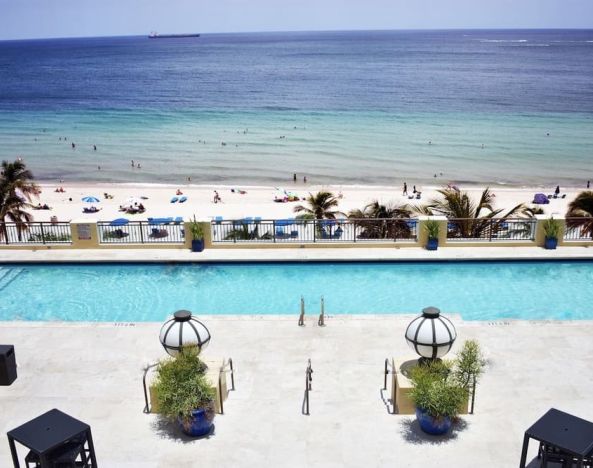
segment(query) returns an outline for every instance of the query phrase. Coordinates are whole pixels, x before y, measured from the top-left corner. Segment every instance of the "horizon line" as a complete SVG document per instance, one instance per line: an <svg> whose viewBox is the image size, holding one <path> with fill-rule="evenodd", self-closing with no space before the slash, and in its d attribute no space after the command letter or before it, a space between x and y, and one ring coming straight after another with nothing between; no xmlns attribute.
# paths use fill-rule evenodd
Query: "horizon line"
<svg viewBox="0 0 593 468"><path fill-rule="evenodd" d="M503 27L491 28L468 27L466 28L408 28L386 29L338 29L302 30L276 30L254 31L229 31L207 32L197 32L191 34L211 35L267 34L290 33L320 33L343 32L388 32L407 31L411 32L416 31L593 31L593 27L575 27L571 28L553 27L545 28L521 27L507 28ZM144 34L104 35L76 36L57 36L41 37L19 38L0 38L0 42L6 42L48 40L75 39L125 38L140 37L148 37L149 33ZM167 32L166 34L184 34L182 33L171 33Z"/></svg>

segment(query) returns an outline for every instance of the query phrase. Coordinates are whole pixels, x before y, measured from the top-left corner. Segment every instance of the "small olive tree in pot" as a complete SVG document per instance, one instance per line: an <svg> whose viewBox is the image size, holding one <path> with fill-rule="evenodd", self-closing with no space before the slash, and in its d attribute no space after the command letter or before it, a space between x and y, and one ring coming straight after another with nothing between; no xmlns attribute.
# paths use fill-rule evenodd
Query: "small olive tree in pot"
<svg viewBox="0 0 593 468"><path fill-rule="evenodd" d="M416 416L422 431L432 435L441 435L447 433L450 429L453 421L467 404L471 388L483 372L485 363L477 341L466 341L456 360L450 361L444 361L436 360L417 366L410 371L410 379L414 386L411 391L410 395L416 406Z"/></svg>
<svg viewBox="0 0 593 468"><path fill-rule="evenodd" d="M160 413L168 419L178 422L183 432L188 435L196 437L205 435L211 432L215 411L214 401L215 389L210 385L205 376L206 366L199 358L196 346L190 346L182 349L175 357L166 359L160 362L157 368L155 387L156 398Z"/></svg>

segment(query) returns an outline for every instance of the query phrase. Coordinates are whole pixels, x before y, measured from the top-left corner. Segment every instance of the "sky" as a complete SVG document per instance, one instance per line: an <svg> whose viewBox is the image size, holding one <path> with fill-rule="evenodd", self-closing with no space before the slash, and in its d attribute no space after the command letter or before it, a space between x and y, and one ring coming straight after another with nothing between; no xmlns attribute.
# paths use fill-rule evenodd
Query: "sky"
<svg viewBox="0 0 593 468"><path fill-rule="evenodd" d="M0 39L134 35L143 35L155 30L161 33L189 33L284 31L394 29L546 28L593 28L593 0L0 0Z"/></svg>

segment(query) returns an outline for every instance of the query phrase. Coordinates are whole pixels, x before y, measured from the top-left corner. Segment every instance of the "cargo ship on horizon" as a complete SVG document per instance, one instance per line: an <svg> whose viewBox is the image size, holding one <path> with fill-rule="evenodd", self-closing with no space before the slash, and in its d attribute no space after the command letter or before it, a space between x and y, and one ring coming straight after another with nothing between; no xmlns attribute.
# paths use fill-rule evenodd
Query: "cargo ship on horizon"
<svg viewBox="0 0 593 468"><path fill-rule="evenodd" d="M151 32L148 37L148 38L152 39L163 38L181 38L196 37L200 37L200 34L160 34L156 32Z"/></svg>

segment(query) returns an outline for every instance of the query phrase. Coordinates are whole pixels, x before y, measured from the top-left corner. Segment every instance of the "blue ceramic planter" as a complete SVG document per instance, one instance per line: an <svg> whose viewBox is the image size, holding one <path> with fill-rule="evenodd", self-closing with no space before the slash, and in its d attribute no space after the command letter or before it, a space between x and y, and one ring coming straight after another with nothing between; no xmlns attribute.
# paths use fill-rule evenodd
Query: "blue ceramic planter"
<svg viewBox="0 0 593 468"><path fill-rule="evenodd" d="M192 418L188 425L184 425L180 417L178 421L182 430L186 435L194 437L198 437L206 435L211 431L213 423L207 418L206 411L202 409L197 409L192 412Z"/></svg>
<svg viewBox="0 0 593 468"><path fill-rule="evenodd" d="M202 239L194 240L196 239L192 240L192 252L202 252L204 249L204 240Z"/></svg>
<svg viewBox="0 0 593 468"><path fill-rule="evenodd" d="M545 239L545 243L544 245L545 249L549 249L551 250L556 249L558 242L558 240L559 239L546 237Z"/></svg>
<svg viewBox="0 0 593 468"><path fill-rule="evenodd" d="M445 417L438 419L436 419L430 415L424 410L416 407L416 416L419 423L421 429L425 432L432 435L441 435L445 434L450 430L452 423L451 419L449 417Z"/></svg>
<svg viewBox="0 0 593 468"><path fill-rule="evenodd" d="M438 248L438 239L429 238L427 241L426 248L428 250L437 250Z"/></svg>

